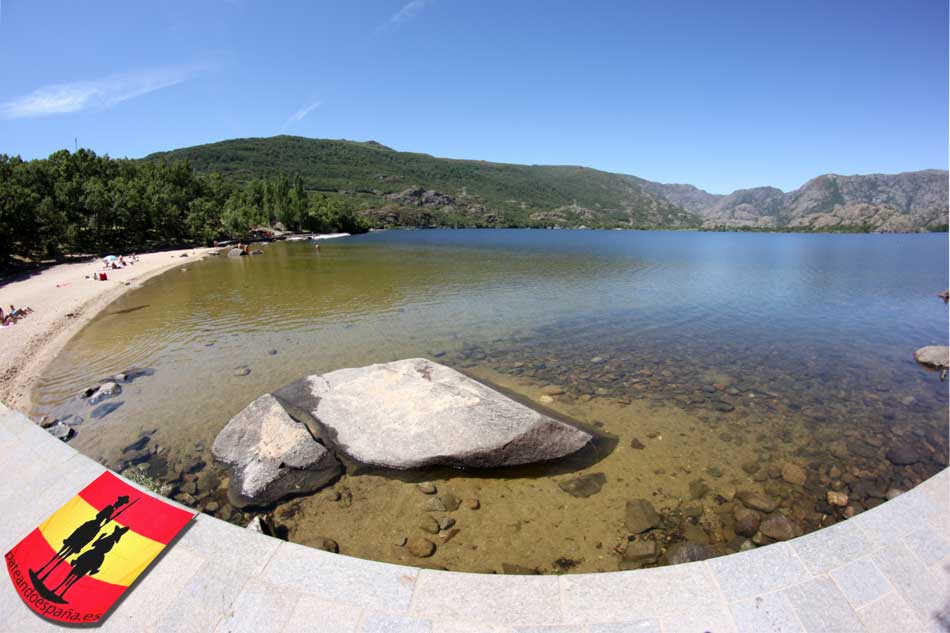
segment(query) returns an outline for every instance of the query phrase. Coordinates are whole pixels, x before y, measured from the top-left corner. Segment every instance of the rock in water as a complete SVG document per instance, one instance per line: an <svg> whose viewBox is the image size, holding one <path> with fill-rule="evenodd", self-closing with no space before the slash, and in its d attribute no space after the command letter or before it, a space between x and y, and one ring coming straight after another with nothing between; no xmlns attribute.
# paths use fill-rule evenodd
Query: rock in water
<svg viewBox="0 0 950 633"><path fill-rule="evenodd" d="M807 475L805 469L799 465L791 462L785 462L782 468L782 478L785 482L802 487L806 483Z"/></svg>
<svg viewBox="0 0 950 633"><path fill-rule="evenodd" d="M571 495L577 497L588 497L599 492L606 482L606 476L602 473L593 473L584 475L562 482L558 484L561 489Z"/></svg>
<svg viewBox="0 0 950 633"><path fill-rule="evenodd" d="M889 448L886 452L886 456L889 461L896 465L910 465L921 461L921 457L914 448L906 445L900 445Z"/></svg>
<svg viewBox="0 0 950 633"><path fill-rule="evenodd" d="M554 460L578 451L593 439L590 434L531 409L448 367L420 358L415 358L358 368L341 369L322 375L308 376L273 393L277 398L309 413L324 431L323 437L356 461L385 467L403 469L435 465L488 468Z"/></svg>
<svg viewBox="0 0 950 633"><path fill-rule="evenodd" d="M314 492L335 478L341 471L341 465L327 449L313 438L305 426L295 421L272 395L263 395L230 420L214 441L212 452L215 458L233 467L228 495L232 505L241 508L252 506L266 506L290 495Z"/></svg>
<svg viewBox="0 0 950 633"><path fill-rule="evenodd" d="M672 545L667 551L664 557L668 565L674 565L705 560L719 555L711 546L705 544L688 542L679 542Z"/></svg>
<svg viewBox="0 0 950 633"><path fill-rule="evenodd" d="M121 394L122 390L121 386L114 382L109 381L102 384L89 398L89 404L95 405L107 398Z"/></svg>
<svg viewBox="0 0 950 633"><path fill-rule="evenodd" d="M658 526L660 522L660 517L656 512L653 505L648 500L642 499L636 499L626 503L625 524L626 528L633 534L640 534Z"/></svg>
<svg viewBox="0 0 950 633"><path fill-rule="evenodd" d="M923 365L934 368L941 369L950 367L950 347L944 346L926 346L915 351L915 358L917 362Z"/></svg>

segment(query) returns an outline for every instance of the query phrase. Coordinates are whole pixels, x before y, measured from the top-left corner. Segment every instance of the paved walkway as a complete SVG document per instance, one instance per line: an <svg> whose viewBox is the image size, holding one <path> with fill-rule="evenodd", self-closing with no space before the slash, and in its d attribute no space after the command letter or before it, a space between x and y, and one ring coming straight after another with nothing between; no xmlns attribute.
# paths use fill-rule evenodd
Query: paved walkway
<svg viewBox="0 0 950 633"><path fill-rule="evenodd" d="M768 633L914 633L950 631L948 607L950 576L950 474L945 470L913 490L845 522L793 540L703 562L638 571L555 576L516 576L469 574L416 569L336 555L257 534L201 514L174 546L153 566L101 626L102 630L164 633L169 631L368 633ZM55 439L20 414L0 406L0 552L4 553L105 468ZM0 632L21 633L62 629L35 616L19 599L7 578L0 580Z"/></svg>

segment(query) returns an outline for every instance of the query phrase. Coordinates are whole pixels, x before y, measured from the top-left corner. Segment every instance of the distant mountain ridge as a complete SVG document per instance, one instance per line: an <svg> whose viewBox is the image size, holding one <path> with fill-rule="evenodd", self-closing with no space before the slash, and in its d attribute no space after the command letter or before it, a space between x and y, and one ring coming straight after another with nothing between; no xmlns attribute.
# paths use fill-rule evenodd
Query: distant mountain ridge
<svg viewBox="0 0 950 633"><path fill-rule="evenodd" d="M712 194L688 185L649 183L647 189L703 217L703 227L802 228L818 230L843 226L886 232L909 232L947 224L948 204L948 172L943 170L923 170L896 174L843 175L825 174L810 180L797 190L786 193L774 187L761 187L741 190L725 195Z"/></svg>
<svg viewBox="0 0 950 633"><path fill-rule="evenodd" d="M378 143L281 136L266 138L236 139L153 154L142 160L187 159L198 172L220 172L224 177L241 181L281 173L300 175L309 190L340 192L357 199L362 214L377 226L545 226L605 228L727 228L904 232L931 230L947 225L948 173L941 169L889 175L881 174L842 176L829 174L816 177L788 194L770 186L741 190L725 195L712 194L689 184L665 184L579 166L524 165L440 158L421 153L399 152Z"/></svg>

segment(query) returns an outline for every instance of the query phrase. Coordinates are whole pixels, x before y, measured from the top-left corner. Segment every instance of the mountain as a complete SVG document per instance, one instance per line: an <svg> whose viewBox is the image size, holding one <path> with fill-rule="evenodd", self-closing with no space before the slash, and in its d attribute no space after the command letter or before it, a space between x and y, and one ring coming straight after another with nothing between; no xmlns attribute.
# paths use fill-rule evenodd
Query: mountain
<svg viewBox="0 0 950 633"><path fill-rule="evenodd" d="M845 176L828 174L816 177L795 191L786 193L774 187L761 187L736 191L727 195L714 195L688 185L651 183L648 190L702 216L704 228L733 228L744 227L770 229L785 228L796 230L872 230L878 232L910 232L941 227L947 225L948 203L948 171L925 170L890 175L878 174Z"/></svg>
<svg viewBox="0 0 950 633"><path fill-rule="evenodd" d="M356 198L370 219L380 225L559 226L698 227L702 219L664 198L644 190L639 179L577 166L536 166L438 158L425 154L395 151L378 143L279 136L270 138L237 139L153 154L144 160L187 159L198 172L218 172L228 178L243 180L282 173L300 175L309 190L343 192Z"/></svg>
<svg viewBox="0 0 950 633"><path fill-rule="evenodd" d="M947 225L947 171L931 170L891 175L819 176L792 193L769 187L740 190L727 195L712 194L689 184L662 184L632 176L577 166L523 165L439 158L425 154L396 151L378 143L279 136L268 138L236 139L153 154L143 160L186 160L199 172L216 172L237 181L280 174L299 174L310 191L340 192L356 200L363 214L376 226L546 226L606 228L729 228L868 231L919 231Z"/></svg>

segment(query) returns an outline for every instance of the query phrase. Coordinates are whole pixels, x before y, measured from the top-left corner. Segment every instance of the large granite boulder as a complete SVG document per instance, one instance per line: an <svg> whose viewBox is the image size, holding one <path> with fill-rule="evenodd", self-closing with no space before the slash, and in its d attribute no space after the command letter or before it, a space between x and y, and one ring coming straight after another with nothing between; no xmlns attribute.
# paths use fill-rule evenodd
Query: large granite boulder
<svg viewBox="0 0 950 633"><path fill-rule="evenodd" d="M357 368L342 369L321 375L308 376L273 393L279 400L310 414L319 434L339 451L358 462L399 469L436 465L483 468L516 465L557 459L578 451L593 439L587 432L538 412L448 367L419 358Z"/></svg>
<svg viewBox="0 0 950 633"><path fill-rule="evenodd" d="M266 506L289 496L314 492L327 484L341 473L342 465L324 445L314 439L306 426L293 419L278 400L268 394L257 399L230 420L214 441L212 452L215 458L232 467L228 497L235 507Z"/></svg>

